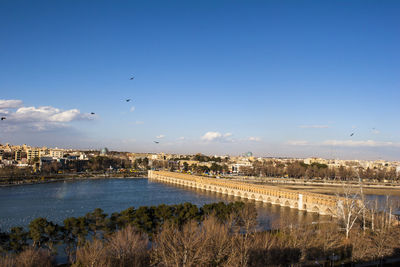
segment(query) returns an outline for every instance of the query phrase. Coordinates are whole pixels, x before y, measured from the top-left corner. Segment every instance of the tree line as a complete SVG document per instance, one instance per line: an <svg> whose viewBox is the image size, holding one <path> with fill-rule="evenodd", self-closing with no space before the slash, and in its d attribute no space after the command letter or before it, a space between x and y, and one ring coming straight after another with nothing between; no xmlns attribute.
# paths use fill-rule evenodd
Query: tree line
<svg viewBox="0 0 400 267"><path fill-rule="evenodd" d="M0 252L3 253L7 252L18 253L30 246L37 248L43 248L55 252L55 248L60 244L64 244L68 252L70 252L83 245L89 240L96 239L103 239L115 232L124 228L129 225L151 237L167 222L178 227L182 227L186 222L193 220L200 221L206 216L212 213L221 221L225 221L231 214L236 213L245 206L243 202L236 202L225 204L224 202L206 204L199 208L195 205L190 203L186 203L173 205L143 206L136 209L131 207L120 212L115 212L110 215L108 215L99 208L80 217L71 217L64 220L62 226L41 217L30 221L27 232L23 227L14 227L8 232L0 232Z"/></svg>
<svg viewBox="0 0 400 267"><path fill-rule="evenodd" d="M284 163L279 161L254 161L251 166L245 167L241 167L240 171L243 175L250 176L275 177L285 177L299 179L297 178L314 179L340 180L342 181L363 179L368 180L376 180L380 181L387 180L400 180L400 173L396 173L395 169L376 168L346 167L345 166L333 167L329 167L325 164L315 163L307 164L302 161L297 161L288 163Z"/></svg>
<svg viewBox="0 0 400 267"><path fill-rule="evenodd" d="M81 217L72 217L65 220L63 225L57 225L41 217L30 222L28 232L19 227L12 228L9 233L0 233L1 249L0 266L54 266L53 255L57 246L64 248L69 257L68 266L228 266L277 266L318 264L326 266L330 264L362 262L376 260L382 262L385 257L400 256L400 229L385 213L375 211L373 216L368 216L367 225L360 212L349 212L348 207L342 211L348 215L335 219L321 218L318 223L296 223L296 218L287 217L282 219L268 231L260 229L257 222L257 215L254 204L246 204L238 202L227 204L222 202L204 205L201 209L190 203L133 208L109 215L105 214L100 208ZM347 218L355 222L347 234L345 230Z"/></svg>

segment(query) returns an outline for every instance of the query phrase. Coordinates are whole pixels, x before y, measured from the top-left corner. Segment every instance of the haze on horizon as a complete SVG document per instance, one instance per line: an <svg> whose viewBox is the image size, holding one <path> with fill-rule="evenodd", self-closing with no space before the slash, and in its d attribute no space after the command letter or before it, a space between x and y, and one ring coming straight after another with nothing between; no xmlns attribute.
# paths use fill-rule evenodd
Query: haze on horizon
<svg viewBox="0 0 400 267"><path fill-rule="evenodd" d="M38 146L96 149L106 146L113 151L226 154L233 155L251 151L258 156L306 157L315 156L328 158L400 160L400 49L400 1L347 1L95 1L17 1L7 0L0 3L0 115L8 118L0 122L0 143L26 144Z"/></svg>

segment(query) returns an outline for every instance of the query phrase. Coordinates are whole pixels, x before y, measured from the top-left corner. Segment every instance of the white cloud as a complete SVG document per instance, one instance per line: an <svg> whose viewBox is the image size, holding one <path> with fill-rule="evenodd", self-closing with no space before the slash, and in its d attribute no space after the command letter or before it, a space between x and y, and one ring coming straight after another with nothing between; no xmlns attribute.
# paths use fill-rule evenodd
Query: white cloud
<svg viewBox="0 0 400 267"><path fill-rule="evenodd" d="M23 102L20 100L6 100L0 99L0 109L16 108L21 107Z"/></svg>
<svg viewBox="0 0 400 267"><path fill-rule="evenodd" d="M294 146L304 146L309 145L309 142L304 140L290 140L286 142L286 144Z"/></svg>
<svg viewBox="0 0 400 267"><path fill-rule="evenodd" d="M208 142L212 142L216 141L221 142L232 142L234 141L230 138L233 134L228 132L228 133L223 134L219 132L213 132L212 131L205 133L201 138L201 140Z"/></svg>
<svg viewBox="0 0 400 267"><path fill-rule="evenodd" d="M158 139L161 139L165 137L166 136L162 134L155 137Z"/></svg>
<svg viewBox="0 0 400 267"><path fill-rule="evenodd" d="M145 123L142 121L135 121L135 124L140 125Z"/></svg>
<svg viewBox="0 0 400 267"><path fill-rule="evenodd" d="M179 137L178 140L185 140L185 137L181 136L183 137Z"/></svg>
<svg viewBox="0 0 400 267"><path fill-rule="evenodd" d="M225 138L232 136L232 133L226 133L222 136Z"/></svg>
<svg viewBox="0 0 400 267"><path fill-rule="evenodd" d="M259 142L261 141L261 138L259 137L252 137L254 136L250 137L247 139L248 141Z"/></svg>
<svg viewBox="0 0 400 267"><path fill-rule="evenodd" d="M328 125L300 125L299 128L306 128L319 129L330 128L330 126Z"/></svg>
<svg viewBox="0 0 400 267"><path fill-rule="evenodd" d="M32 107L24 107L21 100L0 100L0 104L1 108L0 113L7 115L6 127L3 128L4 131L11 132L19 130L22 126L25 129L38 130L42 131L43 130L65 127L67 123L79 120L91 120L95 118L89 114L82 113L77 109L63 110L50 106Z"/></svg>
<svg viewBox="0 0 400 267"><path fill-rule="evenodd" d="M130 112L134 112L135 110L135 106L133 106L130 108Z"/></svg>
<svg viewBox="0 0 400 267"><path fill-rule="evenodd" d="M352 140L327 140L322 143L322 145L332 146L353 147L400 147L400 143L390 142L386 142L370 140L361 141L363 140L358 141Z"/></svg>
<svg viewBox="0 0 400 267"><path fill-rule="evenodd" d="M22 107L16 110L16 112L10 115L12 116L9 118L18 121L54 122L69 122L74 120L87 119L87 117L85 114L81 114L79 110L75 109L68 110L64 111L60 110L60 109L49 106L43 106L38 108L32 107Z"/></svg>

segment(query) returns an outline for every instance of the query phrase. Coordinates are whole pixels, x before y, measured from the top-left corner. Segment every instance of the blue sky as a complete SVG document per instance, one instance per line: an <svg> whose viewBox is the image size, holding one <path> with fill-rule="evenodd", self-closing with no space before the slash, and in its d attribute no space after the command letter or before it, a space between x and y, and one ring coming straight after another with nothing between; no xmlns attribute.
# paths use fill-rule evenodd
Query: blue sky
<svg viewBox="0 0 400 267"><path fill-rule="evenodd" d="M4 1L0 1L0 112L8 118L0 124L0 142L21 143L62 147L93 148L107 147L122 151L227 154L235 155L248 151L260 156L268 156L348 158L400 160L400 48L400 1L98 1Z"/></svg>

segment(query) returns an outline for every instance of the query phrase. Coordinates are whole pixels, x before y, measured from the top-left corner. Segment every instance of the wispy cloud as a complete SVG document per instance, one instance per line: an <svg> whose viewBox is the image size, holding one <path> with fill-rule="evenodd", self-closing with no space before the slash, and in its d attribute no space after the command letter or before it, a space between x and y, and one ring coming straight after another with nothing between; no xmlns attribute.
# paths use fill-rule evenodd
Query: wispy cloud
<svg viewBox="0 0 400 267"><path fill-rule="evenodd" d="M185 137L181 136L183 137L180 137L176 140L181 140L179 141L185 140Z"/></svg>
<svg viewBox="0 0 400 267"><path fill-rule="evenodd" d="M327 140L322 143L322 145L331 146L352 147L400 147L400 143L392 142L377 141L371 140L364 140L366 141L361 140L357 141L353 140Z"/></svg>
<svg viewBox="0 0 400 267"><path fill-rule="evenodd" d="M162 134L155 137L158 139L161 139L165 137L166 136Z"/></svg>
<svg viewBox="0 0 400 267"><path fill-rule="evenodd" d="M261 138L259 137L254 137L252 136L247 139L249 141L256 142L260 142L261 140Z"/></svg>
<svg viewBox="0 0 400 267"><path fill-rule="evenodd" d="M311 144L307 141L305 140L290 140L286 142L287 145L296 146L305 146Z"/></svg>
<svg viewBox="0 0 400 267"><path fill-rule="evenodd" d="M135 121L134 124L139 125L141 125L145 123L142 121Z"/></svg>
<svg viewBox="0 0 400 267"><path fill-rule="evenodd" d="M206 133L201 137L201 140L208 142L233 142L233 139L231 139L232 133L227 133L223 134L219 132L214 132L210 131Z"/></svg>
<svg viewBox="0 0 400 267"><path fill-rule="evenodd" d="M135 106L133 106L130 108L130 112L134 112L135 110Z"/></svg>
<svg viewBox="0 0 400 267"><path fill-rule="evenodd" d="M301 125L297 127L302 128L318 129L322 129L329 128L331 127L328 125Z"/></svg>

